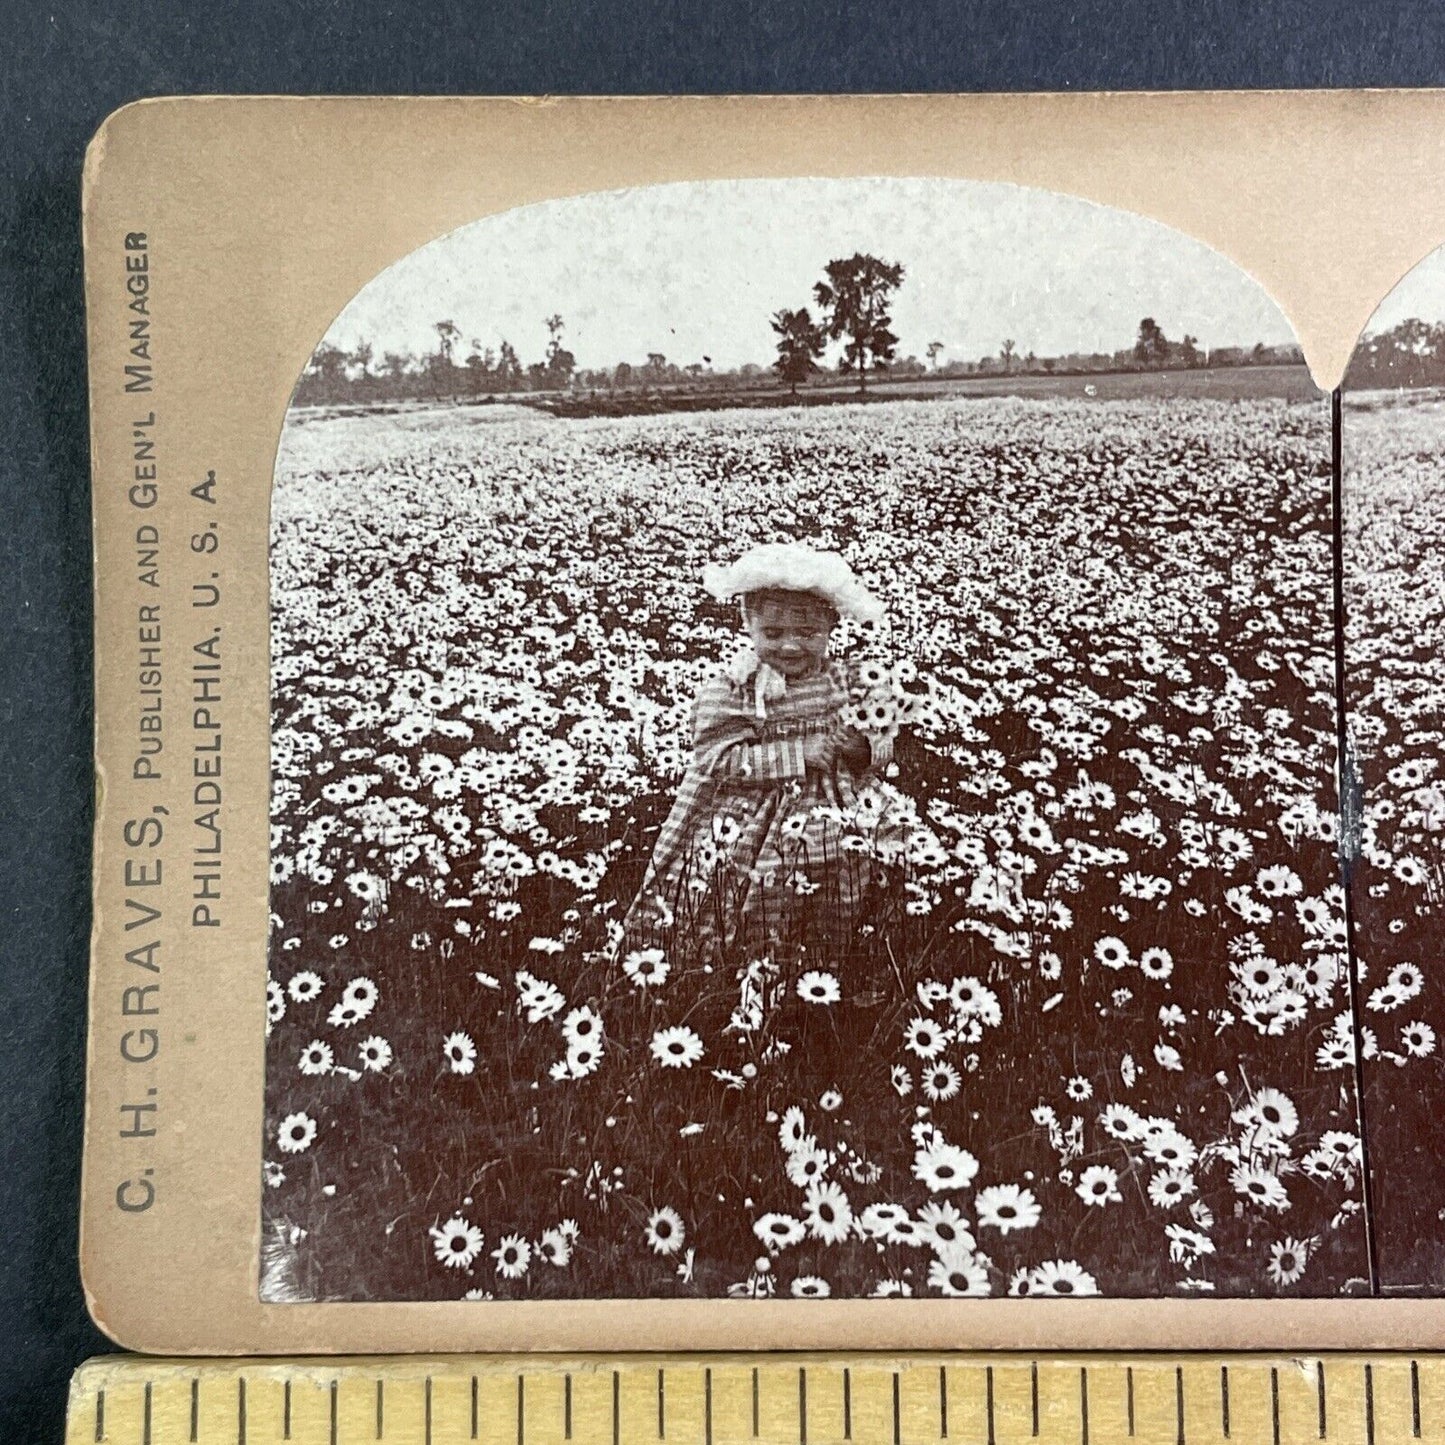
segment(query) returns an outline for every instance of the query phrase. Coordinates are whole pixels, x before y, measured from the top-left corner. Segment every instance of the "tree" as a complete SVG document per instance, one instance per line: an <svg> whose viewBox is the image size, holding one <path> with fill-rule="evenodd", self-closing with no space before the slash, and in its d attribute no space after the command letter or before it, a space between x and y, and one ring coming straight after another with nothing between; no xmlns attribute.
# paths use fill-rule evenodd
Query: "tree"
<svg viewBox="0 0 1445 1445"><path fill-rule="evenodd" d="M521 365L516 352L509 342L504 339L500 342L496 373L499 389L506 391L514 390L519 387L523 374Z"/></svg>
<svg viewBox="0 0 1445 1445"><path fill-rule="evenodd" d="M782 379L790 384L790 394L796 397L798 384L819 369L816 359L821 356L825 348L825 337L821 328L814 321L807 307L795 310L781 309L771 317L772 329L780 338L777 344L778 355L772 366Z"/></svg>
<svg viewBox="0 0 1445 1445"><path fill-rule="evenodd" d="M1186 367L1193 368L1198 366L1201 360L1196 337L1186 334L1180 344L1180 356L1183 363Z"/></svg>
<svg viewBox="0 0 1445 1445"><path fill-rule="evenodd" d="M1152 317L1146 317L1141 320L1133 353L1136 360L1147 366L1164 364L1168 360L1169 350L1169 343L1162 330Z"/></svg>
<svg viewBox="0 0 1445 1445"><path fill-rule="evenodd" d="M452 320L445 320L435 323L434 327L439 337L438 348L444 367L450 367L454 348L461 335L460 330Z"/></svg>
<svg viewBox="0 0 1445 1445"><path fill-rule="evenodd" d="M438 393L444 388L455 391L456 373L452 354L461 335L460 330L452 320L444 320L433 324L438 337L438 350L428 358L428 368Z"/></svg>
<svg viewBox="0 0 1445 1445"><path fill-rule="evenodd" d="M335 402L345 399L347 388L345 368L349 359L348 352L324 340L315 350L305 371L298 392L307 401Z"/></svg>
<svg viewBox="0 0 1445 1445"><path fill-rule="evenodd" d="M344 368L348 359L347 355L343 350L328 342L323 342L318 346L313 354L311 365L315 372L329 383L338 381L344 374Z"/></svg>
<svg viewBox="0 0 1445 1445"><path fill-rule="evenodd" d="M857 368L860 394L866 391L866 374L869 364L880 369L893 358L898 338L891 330L890 297L905 277L902 264L889 263L869 254L855 253L851 258L831 260L825 268L824 279L815 284L812 294L824 313L823 329L831 340L846 337L842 369Z"/></svg>
<svg viewBox="0 0 1445 1445"><path fill-rule="evenodd" d="M1011 374L1013 369L1013 362L1016 351L1016 343L1012 338L1004 340L1000 348L1000 357L1006 374Z"/></svg>
<svg viewBox="0 0 1445 1445"><path fill-rule="evenodd" d="M944 349L943 342L936 340L929 343L926 349L926 353L929 359L931 365L936 371L938 364L938 357Z"/></svg>
<svg viewBox="0 0 1445 1445"><path fill-rule="evenodd" d="M564 387L568 385L577 365L574 355L562 345L561 339L564 323L560 314L554 314L545 319L549 334L549 341L546 353L545 366L546 381L553 386Z"/></svg>
<svg viewBox="0 0 1445 1445"><path fill-rule="evenodd" d="M468 380L468 387L473 395L480 395L485 389L485 384L490 367L489 363L490 351L484 352L479 340L474 338L471 342L471 349L464 362Z"/></svg>

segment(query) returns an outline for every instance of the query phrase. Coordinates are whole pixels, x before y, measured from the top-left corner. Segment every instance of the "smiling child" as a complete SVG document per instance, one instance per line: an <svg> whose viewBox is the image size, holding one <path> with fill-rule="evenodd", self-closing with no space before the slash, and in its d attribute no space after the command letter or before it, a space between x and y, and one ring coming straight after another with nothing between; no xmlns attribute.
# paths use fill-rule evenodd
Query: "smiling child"
<svg viewBox="0 0 1445 1445"><path fill-rule="evenodd" d="M842 617L878 623L884 610L838 553L778 543L756 546L729 567L709 566L703 584L720 601L739 597L748 644L704 683L694 704L691 760L625 925L633 940L670 929L693 938L700 946L741 941L760 948L777 944L805 908L835 937L847 934L855 920L869 866L859 853L843 847L844 823L893 751L888 730L863 732L842 720L858 687L849 667L830 655L830 641Z"/></svg>

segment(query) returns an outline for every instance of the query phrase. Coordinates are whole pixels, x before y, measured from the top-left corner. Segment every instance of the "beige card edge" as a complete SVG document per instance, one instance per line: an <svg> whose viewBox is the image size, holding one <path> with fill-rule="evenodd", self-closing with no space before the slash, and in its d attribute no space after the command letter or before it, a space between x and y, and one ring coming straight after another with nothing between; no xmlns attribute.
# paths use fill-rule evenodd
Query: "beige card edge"
<svg viewBox="0 0 1445 1445"><path fill-rule="evenodd" d="M135 103L107 119L87 155L84 207L95 519L97 799L81 1270L98 1325L129 1348L189 1354L697 1348L1360 1348L1445 1345L1445 1308L1425 1300L770 1301L262 1305L257 1297L267 770L265 499L286 402L300 368L342 303L389 262L465 221L552 196L677 180L774 175L944 174L1045 186L1150 215L1213 245L1259 279L1291 319L1322 387L1337 381L1360 328L1396 280L1445 238L1445 194L1432 184L1445 156L1445 92L1302 92L1105 95L567 99L178 98ZM140 800L128 779L127 694L135 671L131 539L137 515L124 498L132 404L115 386L126 344L115 323L116 238L128 229L153 235L166 298L154 329L164 361L166 495L153 511L177 574L188 569L173 540L195 522L183 486L211 466L222 476L228 675L228 914L233 926L199 950L174 925L180 901L166 905L160 1056L146 1065L121 1064L116 1003L125 977L120 824ZM152 1166L163 1192L154 1208L128 1215L115 1208L115 1184ZM155 1087L154 1139L119 1139L116 1112ZM186 643L183 582L168 583L163 602ZM167 711L178 717L185 695L168 677Z"/></svg>

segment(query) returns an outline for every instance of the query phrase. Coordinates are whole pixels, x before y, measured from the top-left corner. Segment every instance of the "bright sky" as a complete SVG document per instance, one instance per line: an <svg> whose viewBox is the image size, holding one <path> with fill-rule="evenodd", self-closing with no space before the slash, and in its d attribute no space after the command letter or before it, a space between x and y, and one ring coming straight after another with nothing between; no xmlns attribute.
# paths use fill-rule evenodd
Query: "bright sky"
<svg viewBox="0 0 1445 1445"><path fill-rule="evenodd" d="M451 318L462 331L464 357L473 337L492 347L506 337L525 363L541 358L548 340L543 318L558 311L566 322L564 340L583 368L641 362L654 350L682 366L709 356L718 368L773 359L776 341L768 319L778 308L812 305L811 289L829 260L862 250L905 266L893 313L900 354L923 357L930 340L944 343L943 360L996 353L1004 338L1014 339L1019 355L1115 350L1132 343L1141 317L1151 315L1173 341L1189 332L1205 347L1295 340L1284 316L1257 283L1218 253L1158 223L1063 195L994 183L887 178L856 180L777 180L688 183L589 195L526 207L463 227L396 262L361 291L335 321L327 340L346 348L367 337L376 350L435 350L434 322Z"/></svg>
<svg viewBox="0 0 1445 1445"><path fill-rule="evenodd" d="M1364 330L1371 334L1388 330L1405 319L1414 318L1433 323L1445 321L1445 247L1433 252L1410 271L1386 297Z"/></svg>

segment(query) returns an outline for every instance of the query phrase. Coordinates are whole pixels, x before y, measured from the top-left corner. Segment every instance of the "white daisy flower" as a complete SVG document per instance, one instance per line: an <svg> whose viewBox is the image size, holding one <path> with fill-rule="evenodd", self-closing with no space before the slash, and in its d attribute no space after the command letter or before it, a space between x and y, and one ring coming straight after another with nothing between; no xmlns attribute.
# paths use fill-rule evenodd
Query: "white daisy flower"
<svg viewBox="0 0 1445 1445"><path fill-rule="evenodd" d="M362 1041L359 1047L360 1060L363 1068L370 1071L379 1072L387 1068L392 1062L393 1052L389 1042L382 1036L372 1036Z"/></svg>
<svg viewBox="0 0 1445 1445"><path fill-rule="evenodd" d="M287 990L294 1002L303 1003L314 1000L320 993L324 986L322 978L312 970L304 970L292 976L287 985Z"/></svg>
<svg viewBox="0 0 1445 1445"><path fill-rule="evenodd" d="M1148 1194L1151 1202L1158 1208L1167 1209L1174 1207L1195 1191L1195 1184L1191 1174L1181 1169L1168 1169L1155 1174L1149 1181Z"/></svg>
<svg viewBox="0 0 1445 1445"><path fill-rule="evenodd" d="M622 961L623 972L639 988L657 987L665 983L670 971L670 965L663 950L659 948L649 948L629 953Z"/></svg>
<svg viewBox="0 0 1445 1445"><path fill-rule="evenodd" d="M298 1112L286 1116L278 1127L277 1134L278 1147L285 1153L300 1153L308 1149L316 1137L318 1127L316 1121L304 1112Z"/></svg>
<svg viewBox="0 0 1445 1445"><path fill-rule="evenodd" d="M853 1215L847 1196L837 1184L822 1181L808 1187L802 1210L809 1233L824 1244L842 1243L852 1231Z"/></svg>
<svg viewBox="0 0 1445 1445"><path fill-rule="evenodd" d="M1118 1177L1114 1169L1105 1165L1093 1165L1083 1171L1075 1188L1075 1192L1087 1205L1101 1207L1123 1200L1117 1187Z"/></svg>
<svg viewBox="0 0 1445 1445"><path fill-rule="evenodd" d="M431 1227L429 1231L432 1238L435 1255L438 1261L451 1268L466 1268L471 1265L484 1246L484 1235L462 1216L454 1216L441 1225Z"/></svg>
<svg viewBox="0 0 1445 1445"><path fill-rule="evenodd" d="M685 1241L685 1229L680 1215L671 1207L665 1206L653 1211L649 1218L645 1231L649 1245L656 1254L667 1256L677 1253Z"/></svg>
<svg viewBox="0 0 1445 1445"><path fill-rule="evenodd" d="M1003 1234L1034 1227L1039 1223L1042 1211L1032 1192L1015 1184L1000 1184L979 1190L975 1196L975 1210L979 1227L995 1227Z"/></svg>
<svg viewBox="0 0 1445 1445"><path fill-rule="evenodd" d="M930 1061L943 1051L948 1041L949 1033L929 1017L917 1015L905 1028L905 1046L918 1057Z"/></svg>
<svg viewBox="0 0 1445 1445"><path fill-rule="evenodd" d="M504 1236L495 1250L491 1251L491 1256L496 1262L496 1272L509 1280L519 1278L526 1274L530 1265L532 1253L530 1244L520 1233Z"/></svg>
<svg viewBox="0 0 1445 1445"><path fill-rule="evenodd" d="M1280 1180L1273 1173L1253 1165L1242 1164L1235 1167L1230 1173L1230 1183L1237 1193L1266 1208L1281 1212L1291 1208L1288 1194Z"/></svg>
<svg viewBox="0 0 1445 1445"><path fill-rule="evenodd" d="M917 1222L926 1241L940 1254L971 1253L976 1247L975 1237L966 1218L952 1202L930 1200L918 1209Z"/></svg>
<svg viewBox="0 0 1445 1445"><path fill-rule="evenodd" d="M460 1075L468 1075L473 1072L477 1055L477 1049L471 1037L464 1032L458 1031L447 1036L442 1043L442 1051L452 1073Z"/></svg>
<svg viewBox="0 0 1445 1445"><path fill-rule="evenodd" d="M796 988L798 997L808 1003L820 1005L830 1005L839 1001L841 997L841 989L835 976L831 973L819 970L805 972L799 979Z"/></svg>
<svg viewBox="0 0 1445 1445"><path fill-rule="evenodd" d="M978 1172L978 1160L966 1150L946 1143L940 1137L926 1147L915 1151L913 1176L923 1182L934 1193L967 1188Z"/></svg>
<svg viewBox="0 0 1445 1445"><path fill-rule="evenodd" d="M780 1213L767 1213L754 1222L753 1233L769 1250L777 1252L796 1244L805 1238L807 1231L804 1224L792 1216Z"/></svg>
<svg viewBox="0 0 1445 1445"><path fill-rule="evenodd" d="M987 1267L976 1256L960 1255L949 1259L936 1259L930 1263L927 1280L928 1286L947 1296L977 1298L990 1296L991 1288Z"/></svg>
<svg viewBox="0 0 1445 1445"><path fill-rule="evenodd" d="M1031 1275L1029 1295L1075 1297L1096 1296L1100 1292L1093 1277L1074 1261L1056 1260L1046 1262L1037 1267Z"/></svg>
<svg viewBox="0 0 1445 1445"><path fill-rule="evenodd" d="M830 1294L830 1288L827 1282L819 1276L798 1276L790 1286L790 1294L796 1298L827 1298Z"/></svg>
<svg viewBox="0 0 1445 1445"><path fill-rule="evenodd" d="M321 1075L331 1072L334 1062L334 1055L330 1046L321 1040L312 1040L301 1053L298 1066L301 1073L312 1076Z"/></svg>
<svg viewBox="0 0 1445 1445"><path fill-rule="evenodd" d="M685 1026L675 1026L655 1033L651 1042L651 1054L664 1068L689 1068L704 1056L704 1046L702 1040L693 1030Z"/></svg>
<svg viewBox="0 0 1445 1445"><path fill-rule="evenodd" d="M1278 1286L1286 1286L1296 1282L1304 1275L1311 1248L1311 1241L1302 1241L1288 1237L1272 1244L1270 1248L1270 1259L1266 1269L1270 1277Z"/></svg>
<svg viewBox="0 0 1445 1445"><path fill-rule="evenodd" d="M572 1246L568 1238L558 1229L550 1229L543 1232L536 1246L536 1253L539 1258L556 1267L564 1267L570 1262Z"/></svg>

